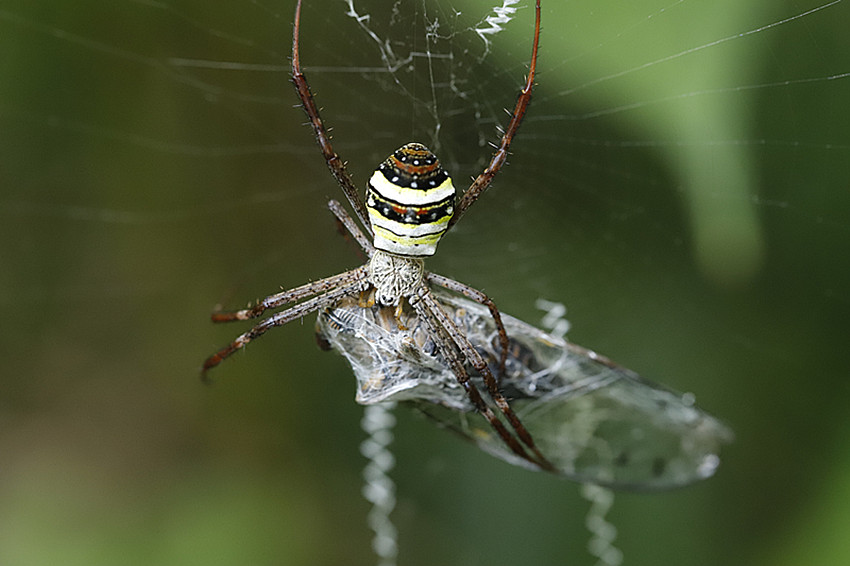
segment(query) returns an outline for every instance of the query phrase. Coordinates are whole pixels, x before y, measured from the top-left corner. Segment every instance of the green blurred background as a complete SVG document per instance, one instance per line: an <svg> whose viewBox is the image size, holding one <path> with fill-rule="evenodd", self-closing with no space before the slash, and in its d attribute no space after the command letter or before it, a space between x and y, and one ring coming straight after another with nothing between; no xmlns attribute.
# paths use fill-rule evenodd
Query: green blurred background
<svg viewBox="0 0 850 566"><path fill-rule="evenodd" d="M293 2L83 1L0 2L0 466L0 565L372 564L366 503L361 496L362 438L352 376L342 359L314 347L312 318L275 331L218 369L211 388L197 380L201 360L244 329L207 322L214 304L235 308L257 297L352 267L360 260L336 234L324 202L341 196L321 159L286 77ZM572 339L678 390L694 392L701 406L728 422L737 434L715 479L664 495L618 494L611 516L627 564L730 565L842 564L850 561L850 439L848 357L850 298L850 89L850 6L776 0L545 2L538 90L507 170L446 241L428 267L486 290L505 311L537 324L534 300L542 297L568 305ZM337 0L305 4L302 57L341 152L360 187L375 164L400 144L416 139L436 147L459 185L478 172L526 70L533 13L525 4L489 48L470 28L493 12L486 1L355 3L363 21L402 61L408 52L453 56L414 57L391 75L375 43ZM500 463L401 411L395 451L401 565L591 564L583 521L588 508L574 484Z"/></svg>

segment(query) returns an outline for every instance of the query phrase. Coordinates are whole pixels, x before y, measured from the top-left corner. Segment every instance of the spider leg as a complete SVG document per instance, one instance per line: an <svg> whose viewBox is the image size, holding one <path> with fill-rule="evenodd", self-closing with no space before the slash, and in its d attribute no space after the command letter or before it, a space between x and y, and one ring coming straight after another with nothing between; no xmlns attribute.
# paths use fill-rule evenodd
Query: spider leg
<svg viewBox="0 0 850 566"><path fill-rule="evenodd" d="M325 292L340 286L348 286L352 283L363 281L367 277L366 265L337 275L311 282L295 288L272 295L262 300L255 306L247 309L225 312L213 312L211 318L213 322L227 322L257 318L263 314L266 310L277 307Z"/></svg>
<svg viewBox="0 0 850 566"><path fill-rule="evenodd" d="M359 244L363 251L369 258L374 254L374 247L359 228L354 220L340 204L337 200L329 200L328 207L337 220L355 240Z"/></svg>
<svg viewBox="0 0 850 566"><path fill-rule="evenodd" d="M490 397L507 420L519 438L534 454L534 458L525 457L525 459L533 462L545 470L554 471L554 467L537 448L531 436L499 389L496 381L486 362L448 316L433 296L427 286L423 286L417 294L414 309L433 330L435 324L442 328L462 355L475 369L484 380ZM461 361L462 374L457 374L457 368L452 364L460 382L464 385L471 400L478 406L471 391L475 388L475 394L480 395L471 382L469 387L463 382L469 378ZM481 412L513 451L520 455L486 412ZM517 442L514 437L508 434L512 441ZM496 423L502 424L493 414Z"/></svg>
<svg viewBox="0 0 850 566"><path fill-rule="evenodd" d="M419 295L410 296L409 301L434 338L434 342L442 355L446 360L477 411L484 417L506 445L518 456L527 461L540 465L526 450L498 418L484 400L479 390L472 382L464 364L463 356L459 348L450 337L444 328L432 313L432 307L420 299L424 294L428 294L427 289L425 293Z"/></svg>
<svg viewBox="0 0 850 566"><path fill-rule="evenodd" d="M434 273L428 272L424 275L428 281L446 289L459 293L472 300L487 307L489 310L496 326L501 350L499 364L499 371L500 377L504 375L507 356L509 348L509 341L507 333L503 325L499 311L494 302L484 293L461 282Z"/></svg>
<svg viewBox="0 0 850 566"><path fill-rule="evenodd" d="M487 167L473 182L463 195L457 204L454 214L449 223L447 230L451 228L488 187L507 159L509 147L517 131L530 103L536 70L539 41L541 11L540 0L537 0L535 10L536 16L531 60L525 85L520 92L510 121L502 136L500 144Z"/></svg>
<svg viewBox="0 0 850 566"><path fill-rule="evenodd" d="M302 72L300 62L300 50L299 43L301 0L297 1L294 19L292 54L291 65L292 81L312 126L319 146L330 170L342 189L348 201L366 230L371 233L367 210L354 185L343 161L333 149L328 132L325 127L306 78Z"/></svg>
<svg viewBox="0 0 850 566"><path fill-rule="evenodd" d="M283 325L295 319L301 318L346 295L355 293L360 287L360 281L352 284L343 284L324 293L281 312L275 314L262 321L205 360L202 369L201 377L204 381L208 381L207 372L237 351L272 328Z"/></svg>

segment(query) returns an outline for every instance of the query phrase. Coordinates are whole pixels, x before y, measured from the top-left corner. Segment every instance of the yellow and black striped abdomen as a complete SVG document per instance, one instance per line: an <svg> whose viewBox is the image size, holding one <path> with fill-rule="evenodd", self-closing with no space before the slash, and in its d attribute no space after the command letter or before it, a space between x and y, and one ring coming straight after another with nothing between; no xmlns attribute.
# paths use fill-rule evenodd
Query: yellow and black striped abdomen
<svg viewBox="0 0 850 566"><path fill-rule="evenodd" d="M398 149L378 167L368 182L366 204L374 234L374 247L396 255L416 257L430 256L435 253L438 241L445 231L454 211L455 191L449 176L441 166L437 158L423 144L409 143Z"/></svg>

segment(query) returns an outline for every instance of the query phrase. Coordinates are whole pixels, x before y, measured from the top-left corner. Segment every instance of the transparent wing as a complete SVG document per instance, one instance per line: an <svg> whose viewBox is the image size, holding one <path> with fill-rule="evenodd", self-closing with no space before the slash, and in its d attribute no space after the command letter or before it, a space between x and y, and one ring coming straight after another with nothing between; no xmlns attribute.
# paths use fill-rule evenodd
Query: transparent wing
<svg viewBox="0 0 850 566"><path fill-rule="evenodd" d="M661 387L593 352L550 335L513 317L502 315L511 342L504 375L500 376L500 388L544 455L565 476L578 481L632 489L664 489L684 485L712 476L719 463L719 447L733 438L729 428L693 405L693 398ZM326 344L346 356L357 378L357 402L367 404L391 401L407 401L440 424L467 437L488 453L511 463L533 469L539 468L512 453L471 405L453 373L439 355L431 337L413 314L404 314L400 322L393 318L393 309L358 307L356 300L344 299L318 315L317 333ZM434 290L441 304L498 375L499 344L495 326L486 308L465 298Z"/></svg>

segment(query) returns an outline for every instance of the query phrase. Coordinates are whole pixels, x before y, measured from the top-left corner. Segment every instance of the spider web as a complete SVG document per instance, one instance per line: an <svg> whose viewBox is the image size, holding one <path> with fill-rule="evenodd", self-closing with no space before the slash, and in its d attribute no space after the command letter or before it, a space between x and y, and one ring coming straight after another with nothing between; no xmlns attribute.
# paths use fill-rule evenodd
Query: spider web
<svg viewBox="0 0 850 566"><path fill-rule="evenodd" d="M31 563L66 563L71 547L90 564L102 562L185 563L203 537L213 563L261 562L284 555L296 563L368 563L363 503L350 486L361 465L351 375L340 361L311 347L311 321L274 332L223 366L216 388L200 394L193 378L200 360L243 329L209 327L206 316L217 301L229 307L355 266L359 261L335 233L324 203L339 197L287 81L293 3L243 0L221 3L145 0L21 1L0 4L0 187L2 341L6 355L0 393L2 472L0 515L0 563L25 555ZM618 546L632 564L840 563L842 519L828 510L848 508L846 446L846 323L850 309L850 55L847 1L753 1L645 0L634 2L544 2L538 87L506 169L445 240L427 267L485 290L505 311L533 323L540 296L569 306L572 339L675 389L694 391L702 407L727 420L739 435L715 479L683 492L651 498L617 497ZM332 0L304 4L302 60L335 142L359 187L393 148L419 140L436 151L460 187L483 168L527 70L534 13L527 0L379 2ZM586 542L576 491L550 478L501 467L400 414L397 435L401 562L565 564ZM33 540L56 539L55 555Z"/></svg>

